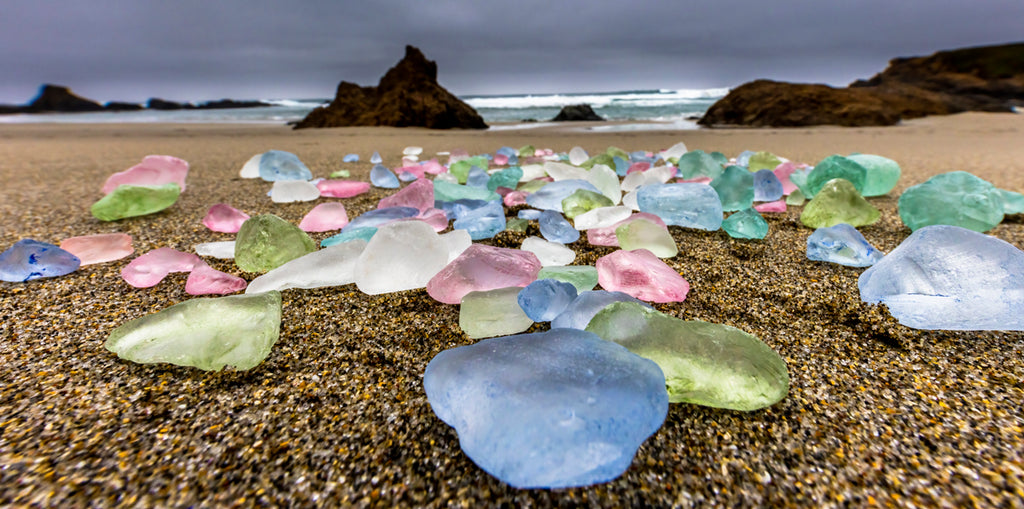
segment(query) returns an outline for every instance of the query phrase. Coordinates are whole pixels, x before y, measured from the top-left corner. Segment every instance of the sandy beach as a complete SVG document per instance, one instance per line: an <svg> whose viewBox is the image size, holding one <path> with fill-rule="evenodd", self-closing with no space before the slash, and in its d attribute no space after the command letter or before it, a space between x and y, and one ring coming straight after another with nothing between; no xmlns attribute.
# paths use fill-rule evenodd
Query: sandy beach
<svg viewBox="0 0 1024 509"><path fill-rule="evenodd" d="M664 426L642 446L628 472L608 484L565 490L514 490L482 471L461 452L455 432L432 413L422 387L423 368L441 350L472 343L458 327L458 307L435 302L422 290L369 297L352 286L285 291L281 336L267 360L252 370L213 373L168 365L140 365L119 359L102 347L109 332L122 323L188 299L184 274L174 274L154 288L136 289L122 281L119 270L132 258L83 268L65 277L0 285L0 506L414 506L705 506L1021 506L1024 502L1024 333L919 331L901 326L883 309L861 303L856 285L860 269L806 260L808 229L799 222L800 207L784 213L764 215L772 228L764 241L734 241L725 233L670 228L681 252L667 261L693 286L686 302L654 306L674 316L736 326L759 337L786 359L791 380L789 397L768 409L747 413L673 403ZM689 148L735 155L744 150L764 150L811 165L831 154L872 153L895 159L904 173L891 194L869 200L883 212L879 223L859 229L874 246L888 253L910 234L896 213L898 193L939 173L964 169L1005 189L1024 193L1024 115L971 113L919 119L884 128L736 129L677 131L585 131L591 124L477 132L387 128L292 129L274 125L156 124L0 125L0 251L25 237L52 243L77 235L118 232L133 235L136 255L164 246L190 252L197 243L233 239L233 235L210 232L200 221L210 206L223 201L251 215L272 213L296 224L315 203L274 204L266 195L269 183L237 177L247 158L270 149L293 151L320 177L349 168L353 179L368 180L370 154L378 150L389 167L398 166L404 146L423 146L425 156L462 147L474 154L530 144L563 152L580 145L593 154L613 145L628 151L664 149L682 140ZM155 215L104 223L89 215L107 175L131 167L148 154L176 155L192 164L187 188L175 206ZM1016 214L988 233L1024 249L1024 216ZM344 202L350 218L372 209L391 190L375 190ZM578 264L590 264L613 249L592 247L584 239L574 244ZM517 248L527 235L505 231L486 243ZM230 261L208 259L212 267L253 280ZM361 163L342 164L346 153L360 154Z"/></svg>

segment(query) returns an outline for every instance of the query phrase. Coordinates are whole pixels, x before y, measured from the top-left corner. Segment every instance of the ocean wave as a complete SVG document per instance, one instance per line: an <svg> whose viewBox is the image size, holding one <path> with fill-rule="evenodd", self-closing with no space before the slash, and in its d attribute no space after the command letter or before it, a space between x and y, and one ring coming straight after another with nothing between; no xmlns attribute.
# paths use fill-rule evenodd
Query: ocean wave
<svg viewBox="0 0 1024 509"><path fill-rule="evenodd" d="M308 99L260 99L260 101L271 105L295 108L314 108L330 102L330 100Z"/></svg>
<svg viewBox="0 0 1024 509"><path fill-rule="evenodd" d="M692 89L637 91L630 91L610 93L552 94L529 95L485 96L469 96L462 98L472 107L478 109L504 109L559 108L566 105L585 103L595 108L614 106L658 107L719 98L728 93L729 88L715 88L711 89Z"/></svg>

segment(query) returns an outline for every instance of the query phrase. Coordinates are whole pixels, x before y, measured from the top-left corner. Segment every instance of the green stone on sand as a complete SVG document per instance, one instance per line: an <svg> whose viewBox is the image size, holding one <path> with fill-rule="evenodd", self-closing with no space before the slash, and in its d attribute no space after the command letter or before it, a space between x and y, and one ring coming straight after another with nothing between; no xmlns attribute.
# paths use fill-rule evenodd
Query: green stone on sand
<svg viewBox="0 0 1024 509"><path fill-rule="evenodd" d="M756 337L733 327L699 321L684 321L633 302L618 302L610 305L595 315L586 328L606 340L620 344L634 353L656 362L664 373L670 402L684 402L725 409L751 411L767 407L783 399L789 391L789 378L786 363L778 353Z"/></svg>
<svg viewBox="0 0 1024 509"><path fill-rule="evenodd" d="M734 213L725 219L722 224L722 228L731 238L746 239L762 239L767 236L769 229L769 225L759 212L751 208Z"/></svg>
<svg viewBox="0 0 1024 509"><path fill-rule="evenodd" d="M873 224L881 217L880 211L865 200L850 182L844 179L838 178L830 181L823 186L815 197L805 207L799 219L804 225L814 229L834 226L841 223L846 223L855 227Z"/></svg>
<svg viewBox="0 0 1024 509"><path fill-rule="evenodd" d="M597 286L599 278L597 268L591 265L576 265L574 266L555 266L543 267L538 274L537 279L553 279L573 285L579 293L592 290Z"/></svg>
<svg viewBox="0 0 1024 509"><path fill-rule="evenodd" d="M316 244L307 234L296 226L274 215L266 214L250 218L243 223L236 237L235 254L235 263L241 269L247 272L262 273L276 268L287 262L316 250Z"/></svg>
<svg viewBox="0 0 1024 509"><path fill-rule="evenodd" d="M533 321L527 316L518 303L518 295L522 288L518 287L508 287L490 290L469 292L462 298L459 313L459 326L469 337L475 339L516 334L524 331L533 325Z"/></svg>
<svg viewBox="0 0 1024 509"><path fill-rule="evenodd" d="M866 154L852 154L846 158L866 168L865 179L862 195L866 197L880 196L884 195L893 189L899 180L901 173L901 169L898 163L891 159L876 155Z"/></svg>
<svg viewBox="0 0 1024 509"><path fill-rule="evenodd" d="M774 169L783 162L775 155L769 152L763 151L753 154L750 158L748 164L748 171L752 172L756 172L762 169L774 170Z"/></svg>
<svg viewBox="0 0 1024 509"><path fill-rule="evenodd" d="M238 370L248 370L260 364L269 354L279 335L281 321L282 301L279 291L262 293L212 298L199 298L188 300L124 324L112 331L105 344L105 348L123 359L138 363L167 363L183 366L190 366L209 371L218 371L229 365Z"/></svg>
<svg viewBox="0 0 1024 509"><path fill-rule="evenodd" d="M867 170L855 161L839 155L834 155L826 158L817 164L807 176L806 183L802 185L790 176L791 181L798 185L808 198L813 198L827 182L837 178L844 179L852 183L857 192L861 193L864 187L867 176Z"/></svg>
<svg viewBox="0 0 1024 509"><path fill-rule="evenodd" d="M738 211L752 207L755 195L753 174L740 166L733 165L727 167L722 174L713 180L710 185L715 189L718 194L722 204L723 211Z"/></svg>
<svg viewBox="0 0 1024 509"><path fill-rule="evenodd" d="M907 188L898 200L898 211L902 222L913 231L929 225L949 225L962 227L978 232L986 232L1003 221L1005 204L1002 193L990 183L968 172L957 171L934 176L924 183Z"/></svg>
<svg viewBox="0 0 1024 509"><path fill-rule="evenodd" d="M670 258L678 255L678 247L674 239L667 229L645 219L638 219L616 227L615 234L621 248L630 251L638 249L646 249L659 258Z"/></svg>
<svg viewBox="0 0 1024 509"><path fill-rule="evenodd" d="M561 205L565 216L570 219L594 209L602 207L609 207L614 206L612 200L602 194L592 191L584 189L578 189L562 200Z"/></svg>
<svg viewBox="0 0 1024 509"><path fill-rule="evenodd" d="M690 180L700 177L707 177L713 179L718 178L723 172L722 162L713 156L708 154L701 150L694 150L686 153L681 156L678 161L677 166L680 177L686 180Z"/></svg>
<svg viewBox="0 0 1024 509"><path fill-rule="evenodd" d="M462 199L483 200L487 201L498 200L502 198L497 193L486 188L472 187L438 180L434 180L434 195L435 201L453 201Z"/></svg>
<svg viewBox="0 0 1024 509"><path fill-rule="evenodd" d="M507 219L506 230L510 231L521 232L526 232L529 224L528 220L516 217Z"/></svg>
<svg viewBox="0 0 1024 509"><path fill-rule="evenodd" d="M125 218L147 215L166 209L176 202L181 193L181 189L175 182L159 185L120 185L116 189L93 204L91 210L93 216L103 221L113 221Z"/></svg>

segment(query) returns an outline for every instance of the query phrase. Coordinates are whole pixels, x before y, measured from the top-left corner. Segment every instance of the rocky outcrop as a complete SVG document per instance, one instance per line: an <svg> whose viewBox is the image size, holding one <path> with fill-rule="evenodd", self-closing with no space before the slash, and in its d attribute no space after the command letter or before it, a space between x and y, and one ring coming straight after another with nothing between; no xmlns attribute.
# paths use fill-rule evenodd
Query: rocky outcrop
<svg viewBox="0 0 1024 509"><path fill-rule="evenodd" d="M223 99L215 101L209 101L197 104L189 103L188 102L182 103L166 100L159 98L150 98L145 106L149 109L169 111L186 109L191 110L222 109L229 109L259 107L271 106L271 104L260 101L240 101L229 99Z"/></svg>
<svg viewBox="0 0 1024 509"><path fill-rule="evenodd" d="M862 126L891 125L905 119L970 111L1010 112L1013 106L1024 103L1024 43L946 51L926 57L892 59L887 69L868 80L858 80L845 89L813 84L799 84L759 80L737 87L711 107L698 123L707 126L789 127L819 125Z"/></svg>
<svg viewBox="0 0 1024 509"><path fill-rule="evenodd" d="M36 98L23 108L23 112L29 113L42 112L78 112L101 111L105 108L98 103L88 99L83 98L72 93L68 87L58 85L44 84L41 88Z"/></svg>
<svg viewBox="0 0 1024 509"><path fill-rule="evenodd" d="M439 85L437 78L437 66L435 62L427 60L420 50L412 46L406 46L405 57L387 72L375 87L363 87L343 80L338 86L335 98L329 105L314 109L302 120L296 124L294 128L360 126L426 127L433 129L467 128L486 129L487 125L475 110Z"/></svg>
<svg viewBox="0 0 1024 509"><path fill-rule="evenodd" d="M110 101L112 102L107 102L104 106L105 109L109 111L135 111L142 110L143 106L139 104L135 103L120 102Z"/></svg>
<svg viewBox="0 0 1024 509"><path fill-rule="evenodd" d="M603 121L605 119L596 114L589 104L564 105L559 112L551 121Z"/></svg>

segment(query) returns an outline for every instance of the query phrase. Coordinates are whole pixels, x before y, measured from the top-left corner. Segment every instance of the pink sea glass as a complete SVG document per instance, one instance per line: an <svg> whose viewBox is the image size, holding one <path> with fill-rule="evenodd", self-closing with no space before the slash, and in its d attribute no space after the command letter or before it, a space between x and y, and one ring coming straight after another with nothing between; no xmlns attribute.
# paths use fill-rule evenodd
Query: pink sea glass
<svg viewBox="0 0 1024 509"><path fill-rule="evenodd" d="M468 159L470 156L469 152L464 149L454 149L449 152L448 166L456 162L464 159Z"/></svg>
<svg viewBox="0 0 1024 509"><path fill-rule="evenodd" d="M798 188L790 179L790 175L796 171L801 166L791 161L787 161L777 166L773 172L780 181L782 183L784 195L789 195Z"/></svg>
<svg viewBox="0 0 1024 509"><path fill-rule="evenodd" d="M347 198L356 196L364 193L370 190L371 186L370 182L366 182L343 180L321 180L316 185L320 192L322 197Z"/></svg>
<svg viewBox="0 0 1024 509"><path fill-rule="evenodd" d="M431 174L435 175L447 172L447 168L439 163L437 159L434 158L427 161L422 162L420 165L423 170L426 174Z"/></svg>
<svg viewBox="0 0 1024 509"><path fill-rule="evenodd" d="M154 286L164 279L170 272L190 272L196 264L204 263L197 255L183 252L167 247L150 251L136 258L123 268L121 272L122 278L129 284L137 288L146 288Z"/></svg>
<svg viewBox="0 0 1024 509"><path fill-rule="evenodd" d="M433 227L435 231L440 232L448 228L449 224L449 220L444 210L434 208L430 208L423 211L413 219L425 222Z"/></svg>
<svg viewBox="0 0 1024 509"><path fill-rule="evenodd" d="M625 219L610 226L586 230L587 240L591 245L600 246L620 246L616 234L616 229L621 226L630 223L639 219L643 219L651 222L667 230L667 225L660 217L653 214L643 212L639 212L633 214Z"/></svg>
<svg viewBox="0 0 1024 509"><path fill-rule="evenodd" d="M142 162L124 171L112 174L104 184L101 190L104 194L108 194L121 185L127 184L134 185L158 185L176 182L184 193L186 186L185 182L190 165L185 161L176 157L163 155L150 155L143 158Z"/></svg>
<svg viewBox="0 0 1024 509"><path fill-rule="evenodd" d="M651 162L636 162L631 165L627 170L627 175L635 172L642 172L646 171L651 168Z"/></svg>
<svg viewBox="0 0 1024 509"><path fill-rule="evenodd" d="M474 243L432 278L426 286L428 294L437 301L449 304L459 304L464 296L472 291L481 291L509 287L524 287L535 280L542 266L536 255L531 252L515 249L502 248Z"/></svg>
<svg viewBox="0 0 1024 509"><path fill-rule="evenodd" d="M214 294L223 295L237 292L246 288L247 282L243 278L214 269L204 262L200 261L193 268L187 279L185 289L189 295L203 295Z"/></svg>
<svg viewBox="0 0 1024 509"><path fill-rule="evenodd" d="M108 262L124 258L134 253L131 236L123 233L112 233L110 234L102 234L72 237L62 241L59 247L81 259L81 266Z"/></svg>
<svg viewBox="0 0 1024 509"><path fill-rule="evenodd" d="M521 191L513 191L506 194L503 198L503 204L507 207L513 207L519 205L525 205L527 195L529 194Z"/></svg>
<svg viewBox="0 0 1024 509"><path fill-rule="evenodd" d="M298 225L300 229L307 232L323 232L337 230L342 228L349 223L346 209L343 204L336 202L325 202L317 205L305 215Z"/></svg>
<svg viewBox="0 0 1024 509"><path fill-rule="evenodd" d="M398 207L414 207L422 212L434 207L434 189L432 181L425 179L421 179L413 182L404 188L397 192L380 200L377 208Z"/></svg>
<svg viewBox="0 0 1024 509"><path fill-rule="evenodd" d="M211 207L201 222L212 231L226 233L237 233L243 224L250 216L241 211L223 203L217 203Z"/></svg>
<svg viewBox="0 0 1024 509"><path fill-rule="evenodd" d="M411 175L417 179L421 179L425 176L425 172L421 165L415 163L410 165L397 168L394 169L394 172L399 175L403 173L407 173Z"/></svg>
<svg viewBox="0 0 1024 509"><path fill-rule="evenodd" d="M496 165L502 166L508 164L509 157L504 154L495 154L492 162Z"/></svg>
<svg viewBox="0 0 1024 509"><path fill-rule="evenodd" d="M651 252L645 249L638 249L632 251L620 250L599 258L595 263L598 273L598 282L603 289L610 291L620 291L641 300L660 303L684 301L689 290L689 283L680 275Z"/></svg>
<svg viewBox="0 0 1024 509"><path fill-rule="evenodd" d="M762 213L777 213L786 212L787 208L785 200L777 200L777 201L762 203L755 206L754 207L755 210Z"/></svg>

